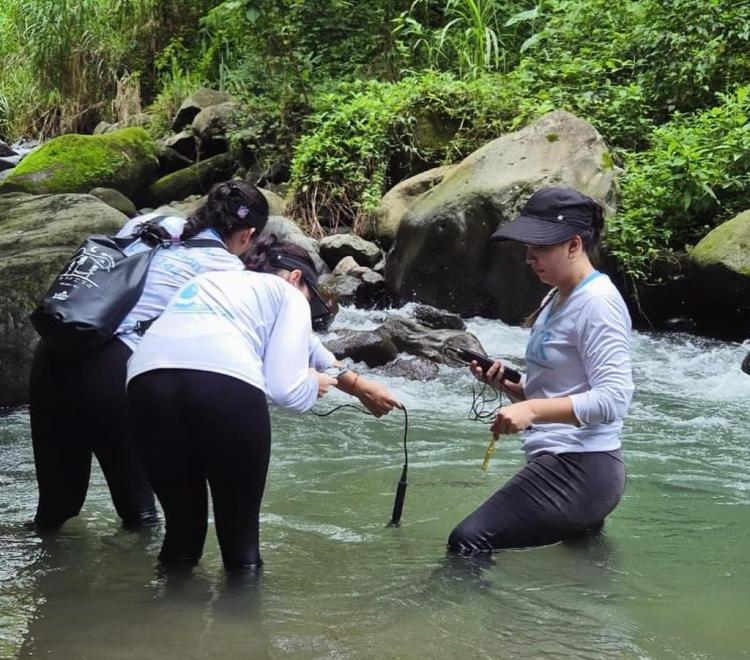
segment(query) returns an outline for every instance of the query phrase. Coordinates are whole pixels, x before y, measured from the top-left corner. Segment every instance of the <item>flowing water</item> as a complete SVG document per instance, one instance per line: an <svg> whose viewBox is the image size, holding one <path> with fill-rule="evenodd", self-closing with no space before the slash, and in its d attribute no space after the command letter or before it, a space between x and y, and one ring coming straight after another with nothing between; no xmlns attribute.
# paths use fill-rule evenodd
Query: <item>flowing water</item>
<svg viewBox="0 0 750 660"><path fill-rule="evenodd" d="M584 543L502 553L481 561L447 557L444 545L450 529L523 464L516 438L501 441L485 475L480 469L489 436L486 427L468 420L472 378L463 370L443 367L436 382L417 383L395 378L383 379L409 409L409 483L402 528L386 528L402 463L402 414L377 420L346 409L325 419L274 412L273 454L262 518L262 547L266 565L260 579L229 583L223 573L213 529L209 533L204 559L191 576L162 575L154 568L161 530L142 536L119 529L100 474L96 473L82 514L55 537L41 538L25 526L35 507L35 483L26 410L7 411L0 419L0 657L108 658L492 658L531 657L616 658L733 658L750 656L750 378L738 368L748 347L687 336L636 334L634 342L636 394L625 429L624 444L629 480L626 495L600 535ZM476 319L469 324L489 352L519 365L526 331ZM360 327L377 322L377 314L345 310L336 327ZM318 405L322 411L348 399L338 392Z"/></svg>

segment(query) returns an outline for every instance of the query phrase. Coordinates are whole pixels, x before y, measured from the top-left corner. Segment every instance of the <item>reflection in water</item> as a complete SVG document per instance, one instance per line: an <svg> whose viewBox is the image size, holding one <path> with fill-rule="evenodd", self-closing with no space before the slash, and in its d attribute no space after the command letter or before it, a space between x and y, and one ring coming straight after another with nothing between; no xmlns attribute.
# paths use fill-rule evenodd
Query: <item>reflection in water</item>
<svg viewBox="0 0 750 660"><path fill-rule="evenodd" d="M155 568L151 560L158 545L158 535L123 531L101 538L83 526L74 523L61 533L41 538L41 557L26 569L35 582L33 588L38 604L17 657L102 658L268 657L268 638L260 621L260 580L258 575L207 575L185 571L163 571Z"/></svg>

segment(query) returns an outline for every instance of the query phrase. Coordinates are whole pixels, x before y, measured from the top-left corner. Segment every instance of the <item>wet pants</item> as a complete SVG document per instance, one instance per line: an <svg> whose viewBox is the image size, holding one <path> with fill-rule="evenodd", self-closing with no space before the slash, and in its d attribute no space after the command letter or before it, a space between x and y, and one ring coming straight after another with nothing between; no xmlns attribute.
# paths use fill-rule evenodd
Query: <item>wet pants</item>
<svg viewBox="0 0 750 660"><path fill-rule="evenodd" d="M502 549L540 546L574 538L586 532L601 528L605 517L615 508L625 489L625 474L621 451L607 452L567 453L557 454L545 453L532 457L523 469L513 477L453 530L448 541L449 551L462 554L478 554Z"/></svg>
<svg viewBox="0 0 750 660"><path fill-rule="evenodd" d="M159 369L136 376L128 385L128 400L132 411L136 442L149 478L164 512L166 531L159 559L164 564L195 564L201 557L207 531L208 513L208 486L211 492L216 530L223 561L226 569L244 569L258 567L261 562L259 547L259 513L269 462L271 439L270 422L265 394L253 386L232 377L207 371L180 369Z"/></svg>
<svg viewBox="0 0 750 660"><path fill-rule="evenodd" d="M132 351L119 339L112 339L83 359L72 363L61 359L40 342L34 356L30 380L30 423L39 496L35 522L42 527L57 527L78 514L84 502L89 484L92 455L96 456L104 474L117 513L127 527L155 520L156 513L153 493L129 438L125 387L126 363Z"/></svg>

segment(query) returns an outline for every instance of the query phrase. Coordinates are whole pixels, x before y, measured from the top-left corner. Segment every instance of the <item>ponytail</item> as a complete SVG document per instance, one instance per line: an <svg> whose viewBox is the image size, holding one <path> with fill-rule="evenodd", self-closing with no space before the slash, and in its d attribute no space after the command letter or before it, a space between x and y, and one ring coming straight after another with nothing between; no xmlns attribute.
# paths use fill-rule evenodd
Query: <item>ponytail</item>
<svg viewBox="0 0 750 660"><path fill-rule="evenodd" d="M558 290L557 288L552 288L546 295L539 306L526 318L522 322L520 327L527 328L531 328L541 313L553 299Z"/></svg>
<svg viewBox="0 0 750 660"><path fill-rule="evenodd" d="M313 272L317 271L315 264L306 249L296 244L286 241L279 241L275 233L261 238L255 242L250 254L245 260L246 269L256 272L269 273L278 273L280 269L272 265L272 261L280 256L294 258L308 265Z"/></svg>
<svg viewBox="0 0 750 660"><path fill-rule="evenodd" d="M187 220L182 234L182 240L189 240L202 231L208 229L215 229L223 239L227 239L238 230L254 228L257 235L261 233L267 223L269 211L268 204L264 196L256 186L244 181L231 181L215 185L209 193L206 202L197 209Z"/></svg>

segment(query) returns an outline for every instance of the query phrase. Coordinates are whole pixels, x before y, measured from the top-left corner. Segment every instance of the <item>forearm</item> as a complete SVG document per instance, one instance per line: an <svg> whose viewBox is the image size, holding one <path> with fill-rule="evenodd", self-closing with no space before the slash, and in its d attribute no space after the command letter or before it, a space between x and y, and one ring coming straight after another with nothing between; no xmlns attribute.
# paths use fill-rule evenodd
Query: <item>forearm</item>
<svg viewBox="0 0 750 660"><path fill-rule="evenodd" d="M358 374L352 371L347 371L337 378L338 383L336 387L347 394L357 396L363 378ZM342 366L337 361L336 366Z"/></svg>
<svg viewBox="0 0 750 660"><path fill-rule="evenodd" d="M526 400L526 396L523 387L521 383L513 383L504 379L501 384L501 388L504 393L508 395L513 402L518 402Z"/></svg>
<svg viewBox="0 0 750 660"><path fill-rule="evenodd" d="M560 397L562 398L539 399L530 399L526 401L530 408L532 413L534 423L560 423L569 424L577 426L581 425L574 412L573 404L570 397Z"/></svg>

